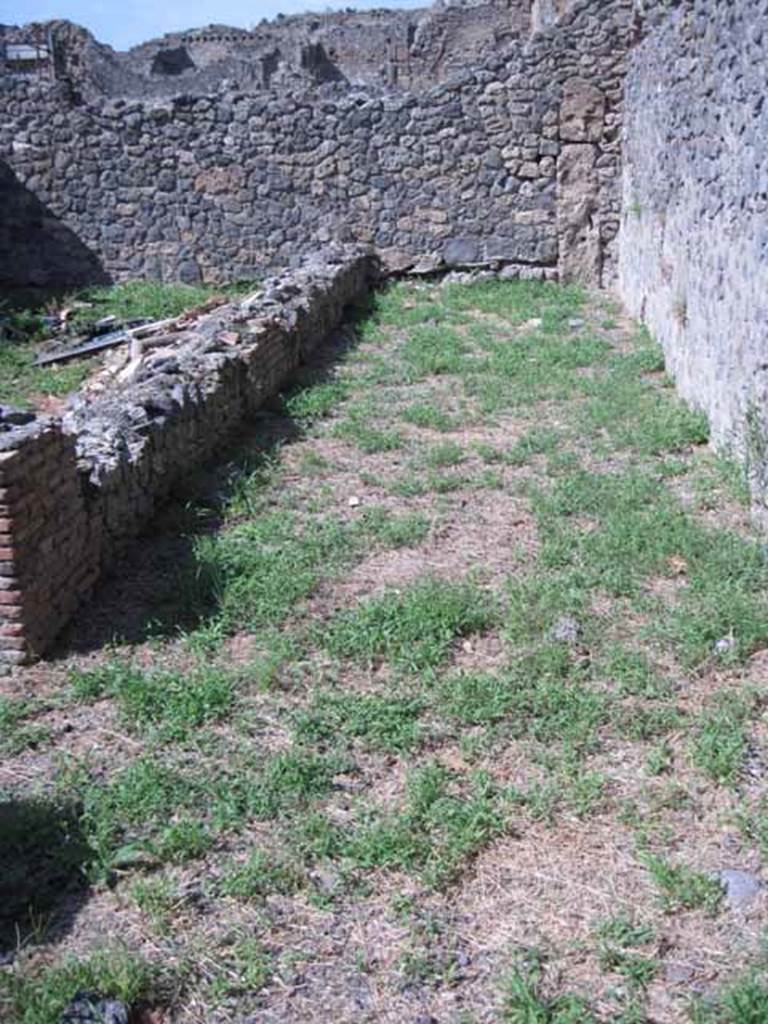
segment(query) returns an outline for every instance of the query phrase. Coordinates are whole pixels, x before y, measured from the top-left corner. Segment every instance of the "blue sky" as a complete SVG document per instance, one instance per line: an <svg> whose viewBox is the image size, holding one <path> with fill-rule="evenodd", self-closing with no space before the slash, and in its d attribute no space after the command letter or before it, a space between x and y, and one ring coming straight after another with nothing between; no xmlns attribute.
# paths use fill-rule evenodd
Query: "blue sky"
<svg viewBox="0 0 768 1024"><path fill-rule="evenodd" d="M279 13L290 14L310 10L319 11L353 6L358 9L382 8L409 8L429 6L431 0L342 0L338 3L325 0L232 0L126 0L122 3L115 0L14 0L0 0L0 23L22 24L32 21L65 18L86 26L100 40L121 50L167 32L216 23L250 28L266 17L271 18Z"/></svg>

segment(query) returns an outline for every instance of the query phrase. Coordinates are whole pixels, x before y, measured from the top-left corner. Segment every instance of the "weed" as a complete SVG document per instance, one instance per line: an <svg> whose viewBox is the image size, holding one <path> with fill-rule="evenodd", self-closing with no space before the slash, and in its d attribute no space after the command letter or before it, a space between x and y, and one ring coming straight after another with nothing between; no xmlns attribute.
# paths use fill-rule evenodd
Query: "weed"
<svg viewBox="0 0 768 1024"><path fill-rule="evenodd" d="M364 510L360 520L364 531L387 547L395 548L413 546L422 542L429 532L430 520L422 513L407 513L400 515L394 514L385 509L372 507Z"/></svg>
<svg viewBox="0 0 768 1024"><path fill-rule="evenodd" d="M377 867L419 872L429 886L440 887L454 879L461 865L506 828L499 795L489 777L482 774L475 776L468 786L459 787L457 778L441 766L433 763L425 765L412 773L408 781L405 807L400 812L373 811L346 841L344 851L358 869Z"/></svg>
<svg viewBox="0 0 768 1024"><path fill-rule="evenodd" d="M118 1000L131 1007L141 1001L157 1000L162 980L161 972L149 962L121 949L99 951L86 959L69 958L53 964L39 961L32 968L15 971L0 972L0 1007L3 1003L9 1015L7 1019L23 1024L57 1024L64 1010L78 992L95 992L103 998Z"/></svg>
<svg viewBox="0 0 768 1024"><path fill-rule="evenodd" d="M196 545L196 559L200 574L204 576L213 595L220 615L228 630L240 627L252 629L278 623L295 611L298 603L312 592L322 575L345 563L354 555L356 544L350 527L330 519L321 519L304 524L286 513L270 512L226 530L218 535L199 538Z"/></svg>
<svg viewBox="0 0 768 1024"><path fill-rule="evenodd" d="M662 904L666 912L672 913L684 910L702 909L710 915L716 914L723 898L723 890L719 881L709 875L695 871L685 865L673 865L659 856L645 851L640 858L661 892Z"/></svg>
<svg viewBox="0 0 768 1024"><path fill-rule="evenodd" d="M65 364L55 364L45 367L35 367L35 351L30 345L0 339L0 401L24 408L33 405L38 397L44 395L63 396L77 389L93 370L95 364L94 360L78 360Z"/></svg>
<svg viewBox="0 0 768 1024"><path fill-rule="evenodd" d="M327 471L330 467L330 462L325 457L315 450L310 449L301 456L299 463L299 469L303 474L310 475L320 475Z"/></svg>
<svg viewBox="0 0 768 1024"><path fill-rule="evenodd" d="M349 385L345 380L337 378L331 381L322 382L294 390L283 398L284 407L289 416L305 424L310 424L322 419L329 417L336 408L349 394Z"/></svg>
<svg viewBox="0 0 768 1024"><path fill-rule="evenodd" d="M107 695L116 700L123 719L137 733L153 728L161 739L182 740L190 730L207 722L220 719L230 711L234 702L234 679L219 668L201 667L187 674L167 671L144 671L126 662L109 662L95 669L72 673L71 679L75 695L87 699Z"/></svg>
<svg viewBox="0 0 768 1024"><path fill-rule="evenodd" d="M742 692L718 695L715 707L701 716L695 730L693 745L693 763L716 782L729 785L735 785L742 769L747 750L747 738L746 727L748 719L758 706L756 695Z"/></svg>
<svg viewBox="0 0 768 1024"><path fill-rule="evenodd" d="M460 446L455 442L449 441L445 441L428 449L425 455L425 461L427 465L433 468L442 468L455 466L464 461L464 455Z"/></svg>
<svg viewBox="0 0 768 1024"><path fill-rule="evenodd" d="M638 371L656 371L663 362L658 349L653 345L627 356L614 356L607 374L580 382L587 398L580 414L580 425L584 431L608 438L616 447L628 449L644 455L659 455L679 452L691 447L705 444L710 439L707 418L701 411L691 409L680 400L664 394L655 385L639 376Z"/></svg>
<svg viewBox="0 0 768 1024"><path fill-rule="evenodd" d="M178 316L188 310L195 308L213 297L220 296L222 301L235 298L255 291L254 282L243 281L227 286L193 285L145 280L134 280L107 286L92 287L78 294L77 298L90 304L90 308L84 307L75 310L75 317L81 321L88 321L114 315L122 321L143 318L155 320Z"/></svg>
<svg viewBox="0 0 768 1024"><path fill-rule="evenodd" d="M654 934L653 928L649 925L638 922L623 914L621 914L601 922L596 931L597 938L621 949L633 948L647 944L652 941Z"/></svg>
<svg viewBox="0 0 768 1024"><path fill-rule="evenodd" d="M558 620L569 618L578 623L585 618L585 607L588 594L583 577L576 573L541 573L534 576L512 579L508 586L508 607L505 625L506 636L510 643L517 645L527 645L549 639Z"/></svg>
<svg viewBox="0 0 768 1024"><path fill-rule="evenodd" d="M622 695L655 699L670 697L671 685L669 681L659 676L642 651L633 650L618 644L608 645L600 669Z"/></svg>
<svg viewBox="0 0 768 1024"><path fill-rule="evenodd" d="M413 403L401 411L401 418L405 421L418 427L447 432L456 428L456 420L445 412L434 402L423 401L418 403Z"/></svg>
<svg viewBox="0 0 768 1024"><path fill-rule="evenodd" d="M415 670L437 665L448 658L454 640L470 634L485 631L497 621L497 605L491 595L471 583L457 583L425 578L401 592L391 591L363 603L356 609L338 614L323 632L322 641L333 656L350 658L365 663L387 660L398 666Z"/></svg>
<svg viewBox="0 0 768 1024"><path fill-rule="evenodd" d="M272 958L257 937L246 932L238 931L229 935L227 942L207 951L207 957L213 967L206 984L206 1000L217 1006L239 996L255 997L267 984L274 970Z"/></svg>
<svg viewBox="0 0 768 1024"><path fill-rule="evenodd" d="M507 978L504 987L503 1024L595 1024L596 1019L590 1011L586 999L570 993L550 996L543 993L543 966L541 958L534 954L528 962L513 970Z"/></svg>
<svg viewBox="0 0 768 1024"><path fill-rule="evenodd" d="M253 849L245 861L235 861L226 867L216 885L216 889L220 894L241 900L250 901L260 900L272 893L290 894L301 888L305 881L303 873L294 865L269 855L265 850Z"/></svg>
<svg viewBox="0 0 768 1024"><path fill-rule="evenodd" d="M448 327L423 325L414 327L409 331L408 336L400 351L401 359L420 377L461 373L465 365L467 347L458 332Z"/></svg>
<svg viewBox="0 0 768 1024"><path fill-rule="evenodd" d="M543 758L546 775L542 781L533 782L526 790L514 790L511 794L514 800L526 808L533 819L554 823L557 811L563 809L569 811L579 818L586 818L597 810L604 801L606 780L600 773L584 769L579 750L567 747L562 755L546 751Z"/></svg>
<svg viewBox="0 0 768 1024"><path fill-rule="evenodd" d="M169 875L160 873L146 877L141 877L134 880L130 889L131 896L139 909L149 917L155 930L161 934L166 934L170 931L173 921L174 913L180 902L180 897L176 886L173 880Z"/></svg>
<svg viewBox="0 0 768 1024"><path fill-rule="evenodd" d="M634 952L639 947L649 944L654 939L654 932L650 926L637 923L623 914L602 923L597 930L599 964L602 969L613 971L621 975L633 990L644 989L652 982L658 972L659 964L654 958Z"/></svg>
<svg viewBox="0 0 768 1024"><path fill-rule="evenodd" d="M756 973L752 973L733 982L713 997L702 997L696 1000L691 1008L691 1016L692 1024L764 1024L768 1018L768 981Z"/></svg>
<svg viewBox="0 0 768 1024"><path fill-rule="evenodd" d="M50 739L50 729L45 725L27 722L27 718L36 711L34 704L24 700L0 695L0 752L7 756L14 756L29 748L39 746Z"/></svg>
<svg viewBox="0 0 768 1024"><path fill-rule="evenodd" d="M336 436L355 445L365 454L370 454L393 451L403 447L403 436L395 430L382 430L362 420L349 418L338 425L334 431Z"/></svg>
<svg viewBox="0 0 768 1024"><path fill-rule="evenodd" d="M509 451L505 455L505 461L516 466L524 465L537 455L554 453L560 441L560 434L551 428L537 427L523 434Z"/></svg>
<svg viewBox="0 0 768 1024"><path fill-rule="evenodd" d="M342 738L346 740L358 739L370 748L398 751L413 748L421 740L421 729L417 721L424 705L420 700L347 693L319 695L307 710L299 713L296 723L296 734L298 740L331 744Z"/></svg>

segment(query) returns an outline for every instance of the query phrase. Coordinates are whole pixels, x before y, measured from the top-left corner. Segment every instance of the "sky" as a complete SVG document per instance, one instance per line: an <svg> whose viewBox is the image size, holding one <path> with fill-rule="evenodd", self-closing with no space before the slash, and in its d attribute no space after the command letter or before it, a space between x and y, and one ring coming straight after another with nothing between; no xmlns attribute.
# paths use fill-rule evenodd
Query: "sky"
<svg viewBox="0 0 768 1024"><path fill-rule="evenodd" d="M320 11L353 7L360 10L374 8L411 8L429 6L431 0L344 0L337 2L326 0L122 0L0 0L0 23L17 24L61 18L86 26L99 40L121 50L165 33L216 23L248 28L254 27L263 17L272 18L279 13L292 14L309 10Z"/></svg>

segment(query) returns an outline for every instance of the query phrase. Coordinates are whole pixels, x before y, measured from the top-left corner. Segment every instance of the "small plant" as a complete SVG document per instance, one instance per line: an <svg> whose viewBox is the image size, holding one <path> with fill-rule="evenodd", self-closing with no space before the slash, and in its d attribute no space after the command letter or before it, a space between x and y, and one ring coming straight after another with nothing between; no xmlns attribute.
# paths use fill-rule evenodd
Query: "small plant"
<svg viewBox="0 0 768 1024"><path fill-rule="evenodd" d="M300 741L334 743L341 739L362 741L365 745L374 749L407 750L417 745L421 738L421 731L418 721L423 705L420 700L348 693L344 694L324 694L316 698L312 706L297 716L296 733Z"/></svg>
<svg viewBox="0 0 768 1024"><path fill-rule="evenodd" d="M698 998L691 1007L691 1024L764 1024L768 1018L768 980L755 972L733 982L712 998Z"/></svg>
<svg viewBox="0 0 768 1024"><path fill-rule="evenodd" d="M497 619L496 603L490 594L469 583L454 583L428 578L415 583L402 592L389 591L380 597L371 599L352 611L340 613L323 632L324 643L331 654L368 663L386 659L399 666L415 670L437 665L447 659L455 639L489 629Z"/></svg>
<svg viewBox="0 0 768 1024"><path fill-rule="evenodd" d="M322 419L329 417L336 408L349 394L349 386L347 382L341 379L335 379L295 390L284 397L283 404L288 415L305 424L310 424Z"/></svg>
<svg viewBox="0 0 768 1024"><path fill-rule="evenodd" d="M117 948L96 953L85 959L70 958L52 964L40 962L28 969L0 972L0 1009L4 1005L9 1015L8 1019L24 1024L55 1024L78 992L96 992L103 998L117 1000L131 1007L142 1001L160 1001L163 984L162 972L153 964L122 949Z"/></svg>
<svg viewBox="0 0 768 1024"><path fill-rule="evenodd" d="M220 1005L238 996L255 997L268 982L274 970L273 960L261 941L255 936L245 931L236 931L227 936L226 941L206 952L211 968L205 990L206 1000L214 1005Z"/></svg>
<svg viewBox="0 0 768 1024"><path fill-rule="evenodd" d="M743 766L747 750L746 722L750 714L754 713L756 701L742 692L735 694L724 694L719 697L714 708L704 714L698 722L693 743L693 763L717 782L732 786L737 782Z"/></svg>
<svg viewBox="0 0 768 1024"><path fill-rule="evenodd" d="M398 811L372 810L366 819L344 843L344 854L360 869L378 867L419 873L430 887L438 888L452 882L463 863L506 829L499 792L487 775L479 774L465 787L446 769L434 763L428 763L412 773L408 780L405 807Z"/></svg>
<svg viewBox="0 0 768 1024"><path fill-rule="evenodd" d="M724 893L720 882L709 875L695 871L684 865L673 865L658 855L647 852L639 857L661 892L662 904L667 913L672 913L677 911L701 909L712 916L718 912Z"/></svg>
<svg viewBox="0 0 768 1024"><path fill-rule="evenodd" d="M225 896L247 901L260 900L272 893L280 893L289 894L302 887L305 880L302 872L295 866L272 857L264 850L254 849L245 861L232 862L224 871L216 886L218 892Z"/></svg>
<svg viewBox="0 0 768 1024"><path fill-rule="evenodd" d="M596 1024L596 1019L589 1009L588 1003L583 997L569 993L551 995L544 992L543 958L534 953L528 957L528 962L513 970L509 975L504 986L505 994L502 1012L504 1024Z"/></svg>
<svg viewBox="0 0 768 1024"><path fill-rule="evenodd" d="M0 752L8 756L13 756L31 747L40 746L50 738L50 731L47 726L27 721L28 717L34 713L36 707L30 701L0 695Z"/></svg>
<svg viewBox="0 0 768 1024"><path fill-rule="evenodd" d="M155 930L161 934L167 934L170 930L173 921L174 913L181 901L178 891L171 877L166 874L157 874L151 876L138 878L132 883L130 891L132 898L139 909L149 917Z"/></svg>
<svg viewBox="0 0 768 1024"><path fill-rule="evenodd" d="M455 466L461 463L464 459L464 455L460 445L451 441L445 441L441 443L433 446L427 451L425 459L427 465L433 468L442 468Z"/></svg>
<svg viewBox="0 0 768 1024"><path fill-rule="evenodd" d="M406 422L419 427L445 432L455 429L456 425L455 419L440 408L436 403L425 401L408 405L401 413L401 418Z"/></svg>
<svg viewBox="0 0 768 1024"><path fill-rule="evenodd" d="M422 542L429 532L430 522L427 516L422 513L406 513L398 516L385 509L366 508L361 517L362 529L388 547L395 548L413 546Z"/></svg>
<svg viewBox="0 0 768 1024"><path fill-rule="evenodd" d="M636 952L636 948L648 945L654 939L654 932L650 926L637 923L623 915L607 920L597 930L599 963L602 969L613 971L621 975L632 990L645 989L653 980L658 972L659 964L654 958Z"/></svg>
<svg viewBox="0 0 768 1024"><path fill-rule="evenodd" d="M115 699L125 722L137 732L155 728L163 738L178 740L183 739L190 731L206 722L220 719L231 710L234 702L234 679L224 671L207 667L199 668L187 674L164 671L144 671L128 663L115 661L91 670L72 672L71 679L74 694L81 699L90 700L107 695Z"/></svg>

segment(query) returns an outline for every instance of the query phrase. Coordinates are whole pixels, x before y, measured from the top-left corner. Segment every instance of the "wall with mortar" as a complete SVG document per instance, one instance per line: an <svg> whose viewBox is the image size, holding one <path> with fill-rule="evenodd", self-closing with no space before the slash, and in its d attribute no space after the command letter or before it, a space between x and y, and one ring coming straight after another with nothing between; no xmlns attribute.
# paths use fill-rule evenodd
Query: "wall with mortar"
<svg viewBox="0 0 768 1024"><path fill-rule="evenodd" d="M632 54L626 87L623 151L623 189L619 291L632 313L642 319L664 347L668 365L683 396L709 414L715 443L745 455L756 498L768 494L768 104L766 100L766 58L768 54L768 2L764 0L688 0L661 21Z"/></svg>
<svg viewBox="0 0 768 1024"><path fill-rule="evenodd" d="M275 393L311 351L341 320L346 306L365 297L377 277L377 264L369 254L350 252L313 261L268 283L253 301L222 307L201 319L174 344L172 354L149 354L136 367L132 382L91 397L75 395L64 417L55 419L0 408L0 662L19 664L45 652L127 538L136 535L174 485L212 453L244 419Z"/></svg>
<svg viewBox="0 0 768 1024"><path fill-rule="evenodd" d="M421 95L332 85L302 92L184 96L154 101L114 100L82 104L65 85L6 76L0 82L0 153L23 185L71 230L111 276L217 281L254 276L281 267L329 241L372 244L390 266L403 268L426 259L426 266L504 263L533 276L567 276L609 285L614 278L619 209L619 141L623 74L632 30L632 0L576 0L561 22Z"/></svg>

